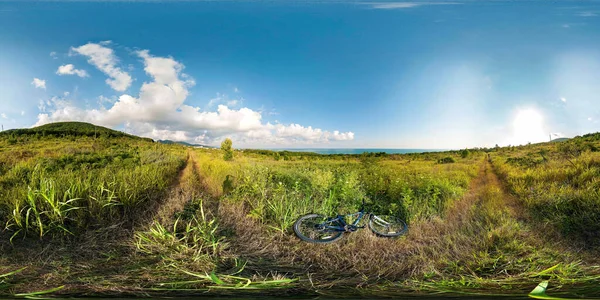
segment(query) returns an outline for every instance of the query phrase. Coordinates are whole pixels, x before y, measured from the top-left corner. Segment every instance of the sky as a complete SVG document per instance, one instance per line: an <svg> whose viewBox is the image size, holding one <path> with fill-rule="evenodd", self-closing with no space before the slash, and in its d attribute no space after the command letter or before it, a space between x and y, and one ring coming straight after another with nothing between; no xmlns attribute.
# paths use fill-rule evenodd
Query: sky
<svg viewBox="0 0 600 300"><path fill-rule="evenodd" d="M84 121L147 137L216 145L229 136L236 148L391 148L446 149L516 145L600 131L600 1L324 1L255 0L251 1L82 1L0 1L0 122L5 129L31 127L59 121Z"/></svg>

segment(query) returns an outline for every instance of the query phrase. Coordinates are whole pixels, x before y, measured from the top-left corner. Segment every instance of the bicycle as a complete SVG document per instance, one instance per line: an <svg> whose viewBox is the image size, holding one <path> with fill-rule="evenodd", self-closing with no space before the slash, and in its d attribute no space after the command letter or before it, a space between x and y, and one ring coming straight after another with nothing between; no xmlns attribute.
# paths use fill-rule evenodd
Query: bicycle
<svg viewBox="0 0 600 300"><path fill-rule="evenodd" d="M368 228L379 237L397 237L406 233L408 228L405 222L401 219L395 216L384 215L378 216L370 212L366 212L364 199L361 208L358 212L347 215L338 215L335 217L329 217L318 214L309 214L299 217L294 224L293 229L295 233L301 240L312 243L331 243L341 238L343 233L351 233L366 226L358 226L363 217L368 216ZM346 217L356 218L351 224L346 223Z"/></svg>

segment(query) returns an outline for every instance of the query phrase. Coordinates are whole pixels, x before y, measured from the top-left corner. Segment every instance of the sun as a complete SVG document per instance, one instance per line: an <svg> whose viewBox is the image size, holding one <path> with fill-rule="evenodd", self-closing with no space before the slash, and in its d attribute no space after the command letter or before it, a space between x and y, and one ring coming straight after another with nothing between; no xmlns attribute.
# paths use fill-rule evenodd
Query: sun
<svg viewBox="0 0 600 300"><path fill-rule="evenodd" d="M530 109L523 109L518 111L513 121L513 144L519 145L544 141L547 139L546 133L544 129L544 119L541 113L540 113L534 109L528 108Z"/></svg>

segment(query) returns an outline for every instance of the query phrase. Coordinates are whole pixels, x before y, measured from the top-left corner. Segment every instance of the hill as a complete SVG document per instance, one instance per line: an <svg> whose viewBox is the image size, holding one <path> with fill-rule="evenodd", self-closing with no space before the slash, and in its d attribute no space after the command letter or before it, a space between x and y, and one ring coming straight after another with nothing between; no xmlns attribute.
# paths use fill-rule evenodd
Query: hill
<svg viewBox="0 0 600 300"><path fill-rule="evenodd" d="M124 137L139 140L153 141L152 139L140 137L104 127L84 122L58 122L27 129L14 129L0 132L0 136L21 136L38 135L54 137L80 136L97 137Z"/></svg>
<svg viewBox="0 0 600 300"><path fill-rule="evenodd" d="M551 142L562 142L570 140L570 138L557 138L550 141Z"/></svg>
<svg viewBox="0 0 600 300"><path fill-rule="evenodd" d="M163 140L158 140L157 142L164 144L178 144L191 147L204 148L217 148L215 147L206 145L198 144L193 144L181 141Z"/></svg>

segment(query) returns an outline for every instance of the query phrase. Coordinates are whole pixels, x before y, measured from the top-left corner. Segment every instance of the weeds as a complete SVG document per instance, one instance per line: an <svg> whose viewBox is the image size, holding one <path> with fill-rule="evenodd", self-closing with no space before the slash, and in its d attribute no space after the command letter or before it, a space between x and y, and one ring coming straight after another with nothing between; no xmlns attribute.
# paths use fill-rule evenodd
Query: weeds
<svg viewBox="0 0 600 300"><path fill-rule="evenodd" d="M576 138L570 141L551 144L542 144L528 147L509 152L499 152L494 160L495 169L507 183L512 192L518 196L529 211L541 224L549 224L559 230L562 234L587 247L595 247L600 245L600 154L596 151L598 142L591 135L587 138ZM539 153L545 153L540 158Z"/></svg>
<svg viewBox="0 0 600 300"><path fill-rule="evenodd" d="M404 155L371 154L327 156L287 152L275 153L263 150L235 152L235 160L225 161L221 151L160 145L124 136L95 138L89 131L81 137L46 137L42 131L21 136L0 137L0 219L18 250L16 237L66 237L76 245L95 229L116 226L132 220L138 221L120 242L125 250L109 254L110 263L125 265L108 268L119 275L96 274L86 277L91 282L105 280L116 287L150 293L168 291L262 290L292 287L321 290L333 287L389 288L468 293L484 290L523 290L525 286L547 280L563 285L582 285L600 282L600 271L588 257L546 236L546 224L556 227L568 238L578 237L589 247L598 235L600 161L594 136L582 137L582 142L570 146L544 145L489 149L490 158L480 149ZM300 243L289 231L298 216L311 212L333 215L355 212L363 199L376 214L395 214L410 222L410 233L399 239L380 239L363 230L334 245L311 245ZM85 271L71 274L69 257L58 273L71 279ZM12 272L0 276L0 290L10 287ZM488 159L493 162L493 170L488 167ZM187 156L187 169L181 171ZM513 194L506 194L504 183ZM107 263L104 259L89 264Z"/></svg>
<svg viewBox="0 0 600 300"><path fill-rule="evenodd" d="M47 235L75 235L91 227L130 219L135 217L142 205L156 201L165 194L174 176L183 166L184 153L176 148L156 145L142 141L132 144L110 144L105 149L100 151L86 150L86 142L84 137L83 140L55 139L60 147L45 155L10 156L19 151L0 152L0 161L5 168L12 165L0 178L0 221L11 234L11 241L18 236L37 236L41 238ZM16 147L29 147L33 149L40 147L48 147L45 140L40 141L31 141L29 145ZM70 145L78 145L79 150L75 151L76 147Z"/></svg>
<svg viewBox="0 0 600 300"><path fill-rule="evenodd" d="M223 237L218 234L218 225L216 219L209 219L206 215L204 211L202 200L198 200L198 212L186 220L178 217L174 222L172 228L166 228L157 221L153 222L148 231L136 233L136 246L139 251L148 255L156 256L160 256L164 265L185 265L193 262L195 269L206 271L215 268L217 262L220 258L221 251L227 247Z"/></svg>

